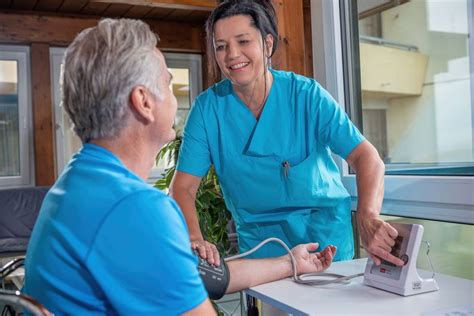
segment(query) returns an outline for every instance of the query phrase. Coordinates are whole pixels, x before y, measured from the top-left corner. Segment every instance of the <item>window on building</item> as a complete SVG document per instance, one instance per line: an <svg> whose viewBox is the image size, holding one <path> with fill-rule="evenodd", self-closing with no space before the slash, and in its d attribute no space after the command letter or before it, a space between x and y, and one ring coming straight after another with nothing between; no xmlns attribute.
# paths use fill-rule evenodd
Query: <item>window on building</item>
<svg viewBox="0 0 474 316"><path fill-rule="evenodd" d="M33 185L34 180L33 172L32 122L29 81L29 47L0 45L0 188L4 188Z"/></svg>

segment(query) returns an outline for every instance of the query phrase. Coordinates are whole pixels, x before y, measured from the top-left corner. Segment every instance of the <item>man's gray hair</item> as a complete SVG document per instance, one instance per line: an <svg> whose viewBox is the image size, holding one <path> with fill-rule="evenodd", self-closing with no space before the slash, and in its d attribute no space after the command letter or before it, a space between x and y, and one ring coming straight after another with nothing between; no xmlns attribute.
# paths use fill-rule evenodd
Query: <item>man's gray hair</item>
<svg viewBox="0 0 474 316"><path fill-rule="evenodd" d="M158 79L162 72L164 67L155 53L155 48L159 39L157 35L151 31L148 25L141 21L128 19L104 19L95 27L89 28L83 31L78 35L67 49L64 58L64 69L61 81L62 85L62 103L73 123L74 130L84 143L92 139L105 138L114 138L126 125L131 113L129 109L130 97L133 88L140 85L145 87L157 98L161 98L161 94L158 88Z"/></svg>

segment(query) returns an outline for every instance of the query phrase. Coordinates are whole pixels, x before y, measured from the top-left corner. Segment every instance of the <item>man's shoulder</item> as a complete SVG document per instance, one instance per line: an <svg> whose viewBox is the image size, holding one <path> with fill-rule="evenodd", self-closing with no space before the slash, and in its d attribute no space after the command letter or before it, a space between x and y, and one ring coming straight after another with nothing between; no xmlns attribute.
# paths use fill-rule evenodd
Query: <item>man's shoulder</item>
<svg viewBox="0 0 474 316"><path fill-rule="evenodd" d="M128 190L121 199L123 201L133 200L136 205L145 206L151 205L154 207L159 206L169 208L177 208L177 205L172 198L167 195L163 192L155 188L150 185L146 185L142 186L138 186L133 190Z"/></svg>
<svg viewBox="0 0 474 316"><path fill-rule="evenodd" d="M173 199L159 190L150 186L140 188L134 191L131 191L121 197L121 199L116 202L111 209L112 212L126 213L133 214L137 216L141 216L140 214L152 212L152 217L158 220L165 221L178 221L180 224L183 220L183 217L178 205Z"/></svg>

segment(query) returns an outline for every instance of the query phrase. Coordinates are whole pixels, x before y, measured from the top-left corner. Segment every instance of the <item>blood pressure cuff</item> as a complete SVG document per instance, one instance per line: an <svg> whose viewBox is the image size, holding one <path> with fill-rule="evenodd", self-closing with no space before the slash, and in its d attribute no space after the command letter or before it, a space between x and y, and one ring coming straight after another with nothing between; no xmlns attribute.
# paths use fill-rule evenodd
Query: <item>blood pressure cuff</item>
<svg viewBox="0 0 474 316"><path fill-rule="evenodd" d="M209 298L213 300L217 300L223 297L227 290L229 284L230 278L229 270L226 262L221 258L221 262L219 266L216 267L211 265L204 259L200 258L196 251L194 252L197 256L199 261L198 266L199 273L201 278L208 293Z"/></svg>

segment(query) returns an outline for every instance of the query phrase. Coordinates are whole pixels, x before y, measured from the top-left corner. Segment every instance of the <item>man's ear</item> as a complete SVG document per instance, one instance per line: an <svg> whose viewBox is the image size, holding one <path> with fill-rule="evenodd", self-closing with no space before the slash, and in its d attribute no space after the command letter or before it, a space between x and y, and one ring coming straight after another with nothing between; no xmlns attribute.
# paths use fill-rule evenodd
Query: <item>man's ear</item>
<svg viewBox="0 0 474 316"><path fill-rule="evenodd" d="M152 96L146 88L142 86L138 86L133 88L130 96L130 101L132 110L139 119L147 122L148 123L154 122L155 118L153 114L152 101Z"/></svg>

